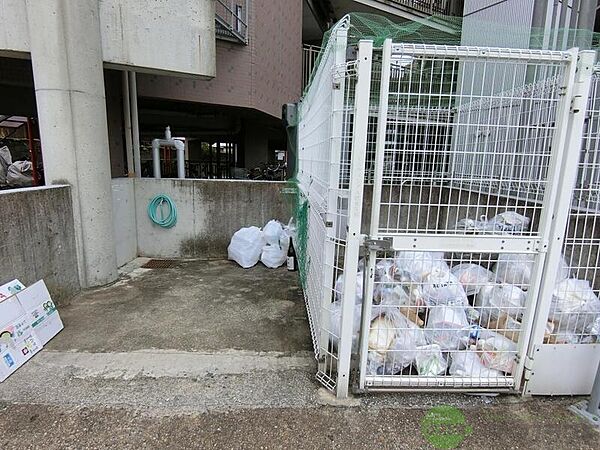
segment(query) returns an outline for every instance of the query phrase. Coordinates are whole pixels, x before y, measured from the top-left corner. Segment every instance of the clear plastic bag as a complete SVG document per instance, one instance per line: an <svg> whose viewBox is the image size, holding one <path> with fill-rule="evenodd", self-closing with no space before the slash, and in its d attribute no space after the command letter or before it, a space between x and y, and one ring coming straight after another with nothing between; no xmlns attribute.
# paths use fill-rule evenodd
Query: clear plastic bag
<svg viewBox="0 0 600 450"><path fill-rule="evenodd" d="M470 263L462 263L451 268L451 272L458 280L464 289L467 296L476 294L480 291L481 287L487 285L495 276L492 272L479 265Z"/></svg>
<svg viewBox="0 0 600 450"><path fill-rule="evenodd" d="M550 317L558 326L559 330L569 332L593 334L594 323L600 315L600 301L592 289L589 282L585 280L571 279L566 279L557 284L553 293Z"/></svg>
<svg viewBox="0 0 600 450"><path fill-rule="evenodd" d="M395 265L398 272L408 272L418 282L422 281L424 277L436 269L443 271L449 272L450 270L444 258L443 252L404 251L396 252L395 259Z"/></svg>
<svg viewBox="0 0 600 450"><path fill-rule="evenodd" d="M470 231L475 233L488 230L488 226L484 216L481 220L475 220L467 218L459 220L456 225L454 229L461 230Z"/></svg>
<svg viewBox="0 0 600 450"><path fill-rule="evenodd" d="M425 335L429 344L437 344L445 351L456 349L460 347L463 339L469 335L470 331L464 308L457 306L436 306L429 308L425 331Z"/></svg>
<svg viewBox="0 0 600 450"><path fill-rule="evenodd" d="M530 218L512 211L506 211L495 216L487 222L487 228L498 232L507 233L519 233L529 230Z"/></svg>
<svg viewBox="0 0 600 450"><path fill-rule="evenodd" d="M500 254L497 261L492 270L496 275L496 281L515 285L526 291L530 283L534 265L534 255L526 254ZM557 274L557 281L561 281L569 277L569 267L564 257L561 257L560 265Z"/></svg>
<svg viewBox="0 0 600 450"><path fill-rule="evenodd" d="M257 264L261 256L262 250L265 244L262 231L257 227L253 226L240 229L234 234L228 247L228 259L233 260L239 264L242 268L250 268Z"/></svg>
<svg viewBox="0 0 600 450"><path fill-rule="evenodd" d="M423 278L422 293L425 302L428 306L445 305L456 305L463 306L468 304L467 297L465 291L457 278L448 271L444 271L436 268Z"/></svg>
<svg viewBox="0 0 600 450"><path fill-rule="evenodd" d="M479 339L476 345L482 364L488 368L511 374L515 366L515 359L517 352L517 344L509 339L499 334L489 330L482 330L479 334Z"/></svg>
<svg viewBox="0 0 600 450"><path fill-rule="evenodd" d="M475 306L480 309L482 317L489 318L498 319L502 313L510 317L517 319L521 317L523 312L527 296L525 292L518 287L510 284L502 283L504 284L495 284L483 287L479 292L475 298Z"/></svg>
<svg viewBox="0 0 600 450"><path fill-rule="evenodd" d="M355 287L355 304L361 304L363 297L364 272L357 272ZM336 279L335 290L335 296L337 301L341 301L343 295L344 283L344 274L342 274Z"/></svg>
<svg viewBox="0 0 600 450"><path fill-rule="evenodd" d="M380 316L371 321L368 338L368 345L369 351L373 351L378 353L385 354L394 340L396 335L395 326L392 320L386 316Z"/></svg>
<svg viewBox="0 0 600 450"><path fill-rule="evenodd" d="M436 376L445 374L448 366L447 362L442 353L441 347L436 344L432 344L419 347L416 350L415 364L418 374L422 376Z"/></svg>
<svg viewBox="0 0 600 450"><path fill-rule="evenodd" d="M450 356L451 362L449 371L452 376L475 378L492 378L501 377L502 373L496 370L487 368L482 362L477 352L470 350L452 352Z"/></svg>
<svg viewBox="0 0 600 450"><path fill-rule="evenodd" d="M336 301L331 304L328 312L329 316L329 329L332 345L337 347L341 331L341 302ZM362 308L361 304L354 305L353 326L353 333L352 331L353 340L352 351L356 352L358 348L358 340L361 322Z"/></svg>

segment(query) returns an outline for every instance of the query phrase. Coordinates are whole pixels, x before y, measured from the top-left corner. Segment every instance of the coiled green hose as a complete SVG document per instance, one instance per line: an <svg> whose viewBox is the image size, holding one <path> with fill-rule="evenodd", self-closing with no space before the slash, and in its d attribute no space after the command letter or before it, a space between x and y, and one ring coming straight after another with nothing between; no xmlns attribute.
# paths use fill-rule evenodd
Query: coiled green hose
<svg viewBox="0 0 600 450"><path fill-rule="evenodd" d="M163 228L171 228L177 223L177 209L175 204L169 196L164 194L159 194L152 199L148 205L147 212L148 210L148 215L153 222ZM169 209L168 215L165 218L165 208L162 208L164 204L168 205ZM158 216L158 212L160 209L160 219Z"/></svg>

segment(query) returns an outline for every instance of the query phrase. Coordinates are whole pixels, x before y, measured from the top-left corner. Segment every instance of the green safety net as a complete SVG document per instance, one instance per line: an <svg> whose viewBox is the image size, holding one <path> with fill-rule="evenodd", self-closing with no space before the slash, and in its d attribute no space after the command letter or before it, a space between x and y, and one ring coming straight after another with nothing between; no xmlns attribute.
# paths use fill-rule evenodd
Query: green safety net
<svg viewBox="0 0 600 450"><path fill-rule="evenodd" d="M469 45L473 46L563 50L574 47L589 49L600 50L600 33L579 29L538 29L530 27L519 27L493 22L487 22L479 19L436 15L416 21L394 21L380 15L364 13L350 13L344 20L348 20L348 46L354 46L361 40L372 40L375 47L380 47L388 37L399 43L414 43L444 45ZM299 191L295 172L290 174L288 195L297 231L296 248L302 285L305 288L306 272L309 262L306 258L306 248L308 241L308 224L309 204ZM301 116L300 110L295 121L287 125L289 152L294 158L297 154L297 126ZM309 91L313 78L329 42L330 35L341 21L324 34L320 52L316 59L311 77L304 89L304 95Z"/></svg>

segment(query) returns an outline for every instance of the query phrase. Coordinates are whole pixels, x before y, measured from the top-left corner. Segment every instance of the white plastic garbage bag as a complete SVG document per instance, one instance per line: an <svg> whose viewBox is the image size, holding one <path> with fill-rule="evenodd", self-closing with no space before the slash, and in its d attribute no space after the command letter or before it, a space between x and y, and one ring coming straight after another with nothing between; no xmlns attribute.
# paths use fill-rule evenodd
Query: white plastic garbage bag
<svg viewBox="0 0 600 450"><path fill-rule="evenodd" d="M253 226L242 228L235 233L234 234L228 247L228 259L233 260L239 264L242 268L250 268L257 264L261 256L262 250L265 244L262 232L258 227Z"/></svg>
<svg viewBox="0 0 600 450"><path fill-rule="evenodd" d="M445 351L456 349L460 347L462 341L470 332L469 324L463 307L457 306L436 306L429 308L425 331L425 335L429 344L437 344Z"/></svg>
<svg viewBox="0 0 600 450"><path fill-rule="evenodd" d="M451 375L462 377L477 378L494 378L502 376L502 373L496 370L485 367L482 362L477 352L470 350L452 352L450 356L451 362L449 371Z"/></svg>
<svg viewBox="0 0 600 450"><path fill-rule="evenodd" d="M277 244L273 245L267 244L262 249L260 260L266 267L271 268L277 268L283 265L287 258L287 248L285 251L278 242Z"/></svg>
<svg viewBox="0 0 600 450"><path fill-rule="evenodd" d="M445 305L456 305L463 306L468 304L466 293L456 277L450 272L436 268L423 277L422 294L425 302L428 306Z"/></svg>
<svg viewBox="0 0 600 450"><path fill-rule="evenodd" d="M565 279L557 284L553 293L550 317L558 326L559 330L574 333L594 334L594 324L600 315L600 301L595 294L587 280L569 279Z"/></svg>
<svg viewBox="0 0 600 450"><path fill-rule="evenodd" d="M509 339L499 334L489 330L482 330L476 345L482 364L488 368L511 374L515 366L515 359L517 352L517 344Z"/></svg>
<svg viewBox="0 0 600 450"><path fill-rule="evenodd" d="M263 236L266 244L273 245L279 245L280 241L281 234L283 233L283 226L279 221L275 220L271 220L263 227Z"/></svg>
<svg viewBox="0 0 600 450"><path fill-rule="evenodd" d="M487 222L487 228L492 229L498 232L507 233L518 233L526 231L529 229L530 219L525 216L512 211L506 211L495 216Z"/></svg>
<svg viewBox="0 0 600 450"><path fill-rule="evenodd" d="M395 259L395 264L397 272L407 272L412 275L415 280L419 282L423 280L425 276L432 272L435 269L448 272L451 271L444 259L444 253L442 252L405 251L396 252Z"/></svg>
<svg viewBox="0 0 600 450"><path fill-rule="evenodd" d="M442 350L440 346L436 344L419 346L416 350L415 363L418 374L422 376L436 376L445 374L447 367L447 362L442 353Z"/></svg>
<svg viewBox="0 0 600 450"><path fill-rule="evenodd" d="M502 283L504 284L495 284L488 286L484 286L475 297L475 306L480 309L482 317L489 319L489 318L498 319L502 313L513 318L520 318L523 313L527 296L525 292L518 287L510 284Z"/></svg>
<svg viewBox="0 0 600 450"><path fill-rule="evenodd" d="M451 272L458 280L464 289L467 296L476 294L480 291L481 287L487 285L495 276L492 272L479 265L470 263L462 263L451 268Z"/></svg>
<svg viewBox="0 0 600 450"><path fill-rule="evenodd" d="M534 255L524 254L500 254L497 262L492 269L496 276L496 281L515 285L525 290L529 287L531 280L534 264ZM557 276L557 281L561 281L569 277L569 268L567 263L562 256Z"/></svg>
<svg viewBox="0 0 600 450"><path fill-rule="evenodd" d="M8 167L6 177L6 184L13 187L27 187L33 185L33 178L32 163L29 161L17 161Z"/></svg>

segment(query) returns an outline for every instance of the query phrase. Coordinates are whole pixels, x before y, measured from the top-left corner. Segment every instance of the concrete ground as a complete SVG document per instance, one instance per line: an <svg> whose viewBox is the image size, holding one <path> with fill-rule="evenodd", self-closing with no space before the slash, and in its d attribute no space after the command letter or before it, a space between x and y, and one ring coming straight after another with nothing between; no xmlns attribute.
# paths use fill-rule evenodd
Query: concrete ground
<svg viewBox="0 0 600 450"><path fill-rule="evenodd" d="M46 348L0 386L0 449L47 448L332 448L599 448L600 433L566 410L577 398L525 399L514 396L492 397L440 394L393 394L363 395L338 406L314 379L315 367L302 296L295 277L284 269L269 270L261 266L244 270L227 261L184 261L169 269L139 269L137 260L114 286L84 292L59 309L66 327ZM444 405L458 409L466 418L460 432L465 439L436 441L423 427L433 407Z"/></svg>

